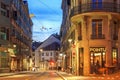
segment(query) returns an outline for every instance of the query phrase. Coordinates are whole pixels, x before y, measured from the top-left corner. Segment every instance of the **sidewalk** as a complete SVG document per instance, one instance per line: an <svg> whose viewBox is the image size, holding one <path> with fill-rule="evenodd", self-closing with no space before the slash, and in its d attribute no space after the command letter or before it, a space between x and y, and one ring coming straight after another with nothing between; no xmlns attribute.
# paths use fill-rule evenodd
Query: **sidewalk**
<svg viewBox="0 0 120 80"><path fill-rule="evenodd" d="M25 71L20 71L22 72L14 72L4 73L0 73L0 77L11 76L13 75L25 73Z"/></svg>
<svg viewBox="0 0 120 80"><path fill-rule="evenodd" d="M22 71L16 72L18 71L14 72L4 73L0 73L0 77L10 76L15 75L22 74L33 73L35 71Z"/></svg>
<svg viewBox="0 0 120 80"><path fill-rule="evenodd" d="M119 74L120 76L120 71L112 74L106 75L97 75L83 76L77 76L70 74L69 74L65 72L59 71L60 72L56 71L57 74L64 80L106 80L107 79L112 80L110 79L115 80L116 80L116 78L119 80L120 80Z"/></svg>
<svg viewBox="0 0 120 80"><path fill-rule="evenodd" d="M25 74L29 73L27 74L32 73L37 73L44 72L46 70L43 70L39 71L20 71L12 72L4 73L0 73L0 77L10 76L14 75Z"/></svg>

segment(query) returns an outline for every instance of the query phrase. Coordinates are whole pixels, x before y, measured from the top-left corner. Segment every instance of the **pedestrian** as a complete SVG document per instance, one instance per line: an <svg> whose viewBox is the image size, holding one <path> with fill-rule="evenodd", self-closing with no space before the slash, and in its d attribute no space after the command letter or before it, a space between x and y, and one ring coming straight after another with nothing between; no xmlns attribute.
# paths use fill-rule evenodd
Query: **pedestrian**
<svg viewBox="0 0 120 80"><path fill-rule="evenodd" d="M58 66L58 71L62 70L61 69L61 66Z"/></svg>
<svg viewBox="0 0 120 80"><path fill-rule="evenodd" d="M95 65L95 73L99 74L97 73L99 73L98 69L99 71L100 65L99 61L98 59Z"/></svg>

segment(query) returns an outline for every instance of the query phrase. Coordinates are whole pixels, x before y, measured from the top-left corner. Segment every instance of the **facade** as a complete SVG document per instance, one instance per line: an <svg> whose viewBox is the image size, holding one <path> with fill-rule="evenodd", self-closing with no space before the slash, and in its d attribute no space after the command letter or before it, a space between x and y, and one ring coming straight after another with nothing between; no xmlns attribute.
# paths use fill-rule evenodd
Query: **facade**
<svg viewBox="0 0 120 80"><path fill-rule="evenodd" d="M0 0L1 8L1 13L0 18L1 16L0 23L0 53L1 57L0 58L0 66L1 72L6 72L18 70L27 70L28 65L27 65L29 62L30 54L32 50L31 46L32 38L32 22L29 16L28 6L27 1L19 0Z"/></svg>
<svg viewBox="0 0 120 80"><path fill-rule="evenodd" d="M57 66L57 64L58 56L60 52L59 53L60 45L60 40L59 39L54 36L56 35L52 35L42 43L35 51L35 67L37 67L41 70L55 69Z"/></svg>
<svg viewBox="0 0 120 80"><path fill-rule="evenodd" d="M101 69L105 67L108 69L109 68L115 68L117 71L120 67L120 41L120 25L119 20L120 22L120 17L119 15L120 9L119 5L120 1L118 0L109 0L111 1L103 0L63 0L62 7L65 6L69 8L67 14L62 14L64 15L62 16L67 15L70 19L70 25L68 25L66 26L63 22L63 25L61 27L61 33L62 47L61 49L62 53L66 54L66 63L69 63L65 66L71 66L72 68L72 69L71 73L77 75L87 75L97 73L95 69L96 69L96 62L99 66L99 69ZM63 8L63 13L64 13L64 9ZM64 32L64 31L66 31L65 35ZM69 29L65 29L69 27ZM63 20L65 20L64 17ZM66 1L66 5L65 3Z"/></svg>

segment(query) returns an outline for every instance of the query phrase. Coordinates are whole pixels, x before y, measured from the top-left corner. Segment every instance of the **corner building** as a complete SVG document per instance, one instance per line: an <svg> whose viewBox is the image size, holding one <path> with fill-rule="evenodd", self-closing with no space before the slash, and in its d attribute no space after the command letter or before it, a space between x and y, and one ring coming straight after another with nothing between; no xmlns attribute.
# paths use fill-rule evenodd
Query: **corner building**
<svg viewBox="0 0 120 80"><path fill-rule="evenodd" d="M65 5L69 8L68 10L68 14L62 14L64 15L62 16L67 15L68 18L69 16L70 22L69 20L70 25L68 26L62 25L61 28L61 42L64 43L61 48L61 50L65 55L66 53L66 60L68 64L65 66L71 66L72 68L72 69L71 73L75 75L87 75L96 73L97 74L95 71L95 66L98 61L101 69L105 67L108 68L112 68L113 66L115 71L116 70L120 69L120 0L77 0L65 0L62 3L62 6ZM71 39L71 42L68 42L69 39ZM67 45L70 48L66 48ZM64 3L65 1L66 1L66 4ZM64 9L63 12L64 13Z"/></svg>

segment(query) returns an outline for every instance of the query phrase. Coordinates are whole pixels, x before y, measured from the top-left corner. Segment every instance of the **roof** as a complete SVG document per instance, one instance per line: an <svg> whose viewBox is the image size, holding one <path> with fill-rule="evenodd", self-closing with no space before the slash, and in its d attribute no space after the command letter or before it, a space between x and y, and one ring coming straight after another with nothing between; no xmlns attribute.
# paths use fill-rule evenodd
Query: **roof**
<svg viewBox="0 0 120 80"><path fill-rule="evenodd" d="M60 46L61 43L59 39L52 35L46 39L36 50L38 50L42 48L46 47L54 43L58 43Z"/></svg>

